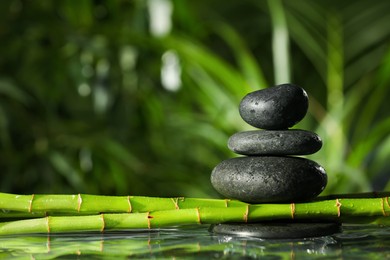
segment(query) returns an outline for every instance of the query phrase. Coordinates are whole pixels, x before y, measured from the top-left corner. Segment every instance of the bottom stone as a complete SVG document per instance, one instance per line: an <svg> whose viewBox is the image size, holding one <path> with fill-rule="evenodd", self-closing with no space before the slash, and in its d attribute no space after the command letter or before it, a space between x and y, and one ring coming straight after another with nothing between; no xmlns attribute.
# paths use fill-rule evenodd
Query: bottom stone
<svg viewBox="0 0 390 260"><path fill-rule="evenodd" d="M309 223L274 222L270 223L248 223L244 224L240 223L233 223L217 224L211 225L209 231L216 234L257 237L271 239L281 239L304 238L326 236L341 232L341 223L314 223L309 222Z"/></svg>

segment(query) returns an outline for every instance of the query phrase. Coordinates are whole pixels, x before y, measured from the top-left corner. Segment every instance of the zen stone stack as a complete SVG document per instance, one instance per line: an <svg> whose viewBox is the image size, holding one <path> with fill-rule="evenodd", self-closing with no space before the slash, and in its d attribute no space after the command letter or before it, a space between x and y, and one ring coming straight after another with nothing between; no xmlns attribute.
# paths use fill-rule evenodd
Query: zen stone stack
<svg viewBox="0 0 390 260"><path fill-rule="evenodd" d="M211 175L211 182L214 188L222 195L230 199L235 199L250 203L290 203L310 201L319 195L327 185L327 176L323 167L311 160L295 156L313 154L321 148L322 142L318 135L309 131L288 129L304 118L308 109L308 96L302 88L291 84L284 84L250 93L242 99L239 109L240 114L244 121L253 126L262 130L239 132L229 138L228 147L234 152L245 156L225 160L215 167ZM302 226L283 223L276 224L257 224L221 224L212 226L212 231L216 233L224 233L229 234L237 231L262 237L276 238L281 235L280 230L283 226L288 224L289 230L286 237L300 237L307 233L302 233ZM340 227L336 224L322 223L316 223L311 231L309 226L310 234L324 235L328 232L334 233ZM326 224L326 229L321 224Z"/></svg>

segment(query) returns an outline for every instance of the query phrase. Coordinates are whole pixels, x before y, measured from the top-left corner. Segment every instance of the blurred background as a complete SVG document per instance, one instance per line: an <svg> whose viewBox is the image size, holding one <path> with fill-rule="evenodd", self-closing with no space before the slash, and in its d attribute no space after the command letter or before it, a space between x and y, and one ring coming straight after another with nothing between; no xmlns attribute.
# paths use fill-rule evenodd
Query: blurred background
<svg viewBox="0 0 390 260"><path fill-rule="evenodd" d="M303 87L309 93L310 105L308 115L295 127L315 131L322 137L324 145L321 151L308 157L323 165L329 176L329 184L322 194L389 190L390 146L390 1L370 0L339 1L225 0L118 0L44 1L2 0L0 4L0 163L1 174L0 191L18 193L85 193L115 195L219 197L209 182L211 170L221 161L236 156L226 147L229 136L238 131L254 129L239 119L238 103L249 92L277 84L291 82Z"/></svg>

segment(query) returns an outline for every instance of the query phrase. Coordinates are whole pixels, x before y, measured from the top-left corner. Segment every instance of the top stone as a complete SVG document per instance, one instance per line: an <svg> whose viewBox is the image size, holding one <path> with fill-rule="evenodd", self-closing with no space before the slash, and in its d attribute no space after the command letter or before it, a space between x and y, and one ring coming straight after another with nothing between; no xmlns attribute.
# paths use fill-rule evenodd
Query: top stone
<svg viewBox="0 0 390 260"><path fill-rule="evenodd" d="M282 130L291 127L300 121L306 114L308 107L308 96L304 89L292 84L283 84L250 93L243 98L240 104L239 111L241 116L245 122L255 127L270 130Z"/></svg>

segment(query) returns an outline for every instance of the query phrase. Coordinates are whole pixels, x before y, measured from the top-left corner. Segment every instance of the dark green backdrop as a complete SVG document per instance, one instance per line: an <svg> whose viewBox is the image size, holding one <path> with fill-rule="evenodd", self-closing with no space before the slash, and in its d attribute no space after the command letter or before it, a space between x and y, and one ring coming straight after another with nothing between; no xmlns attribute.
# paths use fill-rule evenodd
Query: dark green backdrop
<svg viewBox="0 0 390 260"><path fill-rule="evenodd" d="M77 193L122 194L160 196L218 196L210 185L209 178L212 168L222 160L235 156L226 147L227 138L234 132L251 129L240 119L237 108L240 99L248 92L281 83L292 82L305 88L311 99L308 116L295 127L316 131L324 141L323 150L310 157L324 166L329 175L329 184L324 193L352 192L389 189L390 147L389 89L390 73L390 2L377 0L337 1L317 1L245 0L241 1L187 0L46 1L0 0L0 188L1 192L34 193ZM161 71L173 81L161 81Z"/></svg>

